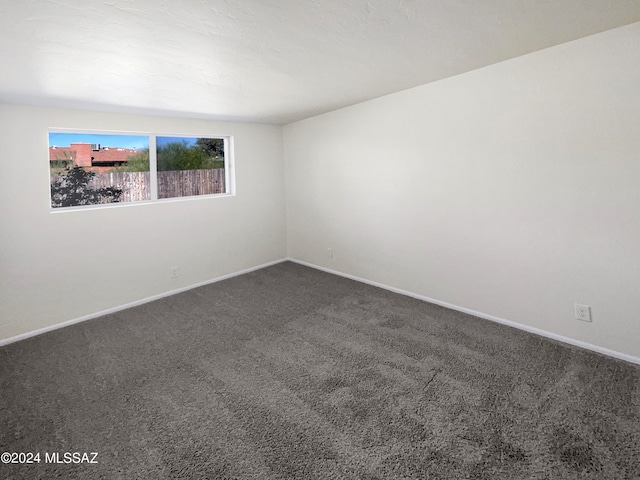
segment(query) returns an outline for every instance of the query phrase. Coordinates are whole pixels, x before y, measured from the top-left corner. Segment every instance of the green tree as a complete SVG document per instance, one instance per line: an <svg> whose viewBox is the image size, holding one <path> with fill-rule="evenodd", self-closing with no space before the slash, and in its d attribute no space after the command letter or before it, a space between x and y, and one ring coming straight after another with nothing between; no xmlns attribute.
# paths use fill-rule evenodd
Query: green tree
<svg viewBox="0 0 640 480"><path fill-rule="evenodd" d="M158 171L203 169L224 168L224 157L216 153L216 149L224 148L223 144L202 142L198 143L200 141L218 140L223 141L220 139L198 139L194 145L190 145L185 141L180 141L172 142L157 148L157 161Z"/></svg>
<svg viewBox="0 0 640 480"><path fill-rule="evenodd" d="M145 148L136 152L135 154L132 154L127 157L127 161L124 165L115 168L116 171L129 172L147 172L150 170L149 155L149 149Z"/></svg>
<svg viewBox="0 0 640 480"><path fill-rule="evenodd" d="M208 160L209 168L224 168L224 140L220 138L198 138L195 145L202 149Z"/></svg>
<svg viewBox="0 0 640 480"><path fill-rule="evenodd" d="M108 187L96 189L88 187L88 184L95 175L94 172L87 171L77 165L72 167L67 167L64 174L54 177L51 182L51 193L52 207L65 207L83 205L92 205L119 202L123 190L112 187Z"/></svg>
<svg viewBox="0 0 640 480"><path fill-rule="evenodd" d="M198 138L196 141L196 145L200 147L208 157L217 157L224 158L224 140L220 138Z"/></svg>
<svg viewBox="0 0 640 480"><path fill-rule="evenodd" d="M201 149L194 149L189 147L186 141L172 142L157 148L157 165L158 171L183 170L190 170L202 168L203 157L203 153Z"/></svg>

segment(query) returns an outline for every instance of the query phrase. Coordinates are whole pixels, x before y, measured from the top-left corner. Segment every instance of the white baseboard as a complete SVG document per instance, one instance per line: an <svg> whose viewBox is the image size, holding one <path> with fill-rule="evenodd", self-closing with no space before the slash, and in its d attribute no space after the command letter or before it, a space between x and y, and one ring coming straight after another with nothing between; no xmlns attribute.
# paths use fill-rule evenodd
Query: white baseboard
<svg viewBox="0 0 640 480"><path fill-rule="evenodd" d="M137 306L199 287L225 280L231 278L258 270L287 261L288 259L284 258L278 260L228 274L209 280L176 289L122 305L111 308L60 323L0 340L0 347L19 341L45 333L65 327Z"/></svg>
<svg viewBox="0 0 640 480"><path fill-rule="evenodd" d="M0 347L48 332L137 306L196 288L221 281L258 270L287 261L302 265L390 291L431 303L515 328L571 345L589 350L614 358L640 365L640 358L574 339L481 312L440 301L432 298L331 269L293 258L285 258L256 266L209 280L176 289L122 305L90 314L53 325L0 340Z"/></svg>
<svg viewBox="0 0 640 480"><path fill-rule="evenodd" d="M425 296L348 274L292 258L286 260L302 265L336 275L384 289L390 291L451 309L515 328L571 345L589 350L611 357L621 360L640 365L640 358L574 339L533 327L525 325L488 314L444 302Z"/></svg>

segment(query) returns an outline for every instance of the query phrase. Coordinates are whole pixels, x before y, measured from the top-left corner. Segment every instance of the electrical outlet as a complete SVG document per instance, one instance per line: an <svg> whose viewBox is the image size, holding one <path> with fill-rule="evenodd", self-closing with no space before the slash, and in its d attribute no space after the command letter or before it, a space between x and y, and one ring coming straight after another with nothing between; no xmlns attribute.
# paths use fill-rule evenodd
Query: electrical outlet
<svg viewBox="0 0 640 480"><path fill-rule="evenodd" d="M575 304L575 319L587 322L591 322L592 320L591 321L590 307L586 305L583 305Z"/></svg>
<svg viewBox="0 0 640 480"><path fill-rule="evenodd" d="M178 278L180 274L180 270L178 266L174 266L169 268L169 274L170 278Z"/></svg>
<svg viewBox="0 0 640 480"><path fill-rule="evenodd" d="M327 254L328 258L332 259L333 257L333 250L332 248L328 248L327 250Z"/></svg>

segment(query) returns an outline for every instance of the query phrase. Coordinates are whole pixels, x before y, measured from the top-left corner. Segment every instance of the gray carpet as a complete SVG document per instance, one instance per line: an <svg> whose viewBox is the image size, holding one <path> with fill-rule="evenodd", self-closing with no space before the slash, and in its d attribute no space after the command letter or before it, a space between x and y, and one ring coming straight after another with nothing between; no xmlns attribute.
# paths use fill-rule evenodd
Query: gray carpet
<svg viewBox="0 0 640 480"><path fill-rule="evenodd" d="M0 464L0 479L342 479L640 479L640 367L292 263L285 263L12 344L0 349L0 452L40 452L40 464ZM54 452L64 461L66 452L97 453L96 463L52 463ZM92 459L69 456L69 461Z"/></svg>

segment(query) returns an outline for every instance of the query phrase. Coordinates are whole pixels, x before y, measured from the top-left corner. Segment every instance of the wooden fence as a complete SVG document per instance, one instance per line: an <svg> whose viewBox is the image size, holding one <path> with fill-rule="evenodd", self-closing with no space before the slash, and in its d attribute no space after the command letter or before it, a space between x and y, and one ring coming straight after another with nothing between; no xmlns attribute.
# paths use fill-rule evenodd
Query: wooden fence
<svg viewBox="0 0 640 480"><path fill-rule="evenodd" d="M224 169L202 169L200 170L188 170L166 171L158 172L157 180L158 182L158 198L169 198L187 196L213 194L225 193L225 176Z"/></svg>
<svg viewBox="0 0 640 480"><path fill-rule="evenodd" d="M162 198L225 193L225 169L203 169L197 170L163 171L157 172L158 186L158 198ZM110 172L95 175L87 186L94 189L112 187L123 190L119 202L130 202L150 199L150 172Z"/></svg>
<svg viewBox="0 0 640 480"><path fill-rule="evenodd" d="M107 173L96 174L86 186L91 189L99 189L108 187L112 187L123 190L119 202L127 202L145 200L151 199L150 192L150 172L111 172Z"/></svg>

